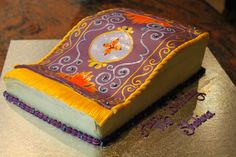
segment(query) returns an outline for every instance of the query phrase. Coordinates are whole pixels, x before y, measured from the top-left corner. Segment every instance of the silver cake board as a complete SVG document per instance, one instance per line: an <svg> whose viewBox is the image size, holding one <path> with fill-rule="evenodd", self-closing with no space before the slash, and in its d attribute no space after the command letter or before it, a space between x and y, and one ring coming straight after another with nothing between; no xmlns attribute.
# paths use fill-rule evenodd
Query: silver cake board
<svg viewBox="0 0 236 157"><path fill-rule="evenodd" d="M0 157L21 156L37 156L42 157L52 156L63 157L104 156L133 156L137 157L150 156L172 156L236 156L236 147L236 115L234 111L236 106L236 88L214 57L208 48L204 57L203 67L206 67L206 73L200 80L185 88L182 92L178 94L176 100L180 105L176 106L174 101L167 102L166 105L160 104L160 108L140 122L131 129L123 133L120 138L110 145L104 148L94 146L80 140L38 119L18 108L7 103L1 95L0 100L0 127ZM12 69L15 64L26 64L33 63L47 54L59 40L13 40L10 44L3 70L2 76L8 71ZM179 125L186 120L190 125L199 117L206 115L207 111L215 114L200 125L193 128ZM198 91L207 95L200 95L199 100L195 97L188 101L184 101L184 97L193 91ZM1 94L5 89L1 79L0 86ZM200 101L203 96L205 101ZM190 132L194 129L194 133Z"/></svg>

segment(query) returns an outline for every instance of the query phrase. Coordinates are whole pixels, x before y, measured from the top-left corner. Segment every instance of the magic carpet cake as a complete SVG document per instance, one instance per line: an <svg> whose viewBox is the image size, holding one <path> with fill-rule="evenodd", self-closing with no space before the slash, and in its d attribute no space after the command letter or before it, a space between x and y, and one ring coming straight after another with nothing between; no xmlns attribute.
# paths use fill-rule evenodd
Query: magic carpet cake
<svg viewBox="0 0 236 157"><path fill-rule="evenodd" d="M136 115L195 74L200 70L209 33L205 33L191 27L182 25L174 21L168 20L141 12L128 9L118 9L112 9L100 12L95 15L87 17L82 20L71 30L67 34L56 47L54 47L50 53L36 63L28 65L16 65L14 69L6 74L4 78L7 91L4 94L5 98L9 101L30 113L70 134L95 145L102 145L102 141Z"/></svg>

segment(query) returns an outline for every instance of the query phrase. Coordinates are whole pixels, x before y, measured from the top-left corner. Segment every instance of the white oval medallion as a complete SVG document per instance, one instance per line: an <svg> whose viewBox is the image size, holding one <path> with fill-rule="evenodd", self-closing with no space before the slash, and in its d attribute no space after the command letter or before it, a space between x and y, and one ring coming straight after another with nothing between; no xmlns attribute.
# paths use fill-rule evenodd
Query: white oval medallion
<svg viewBox="0 0 236 157"><path fill-rule="evenodd" d="M101 34L95 38L94 39L91 43L90 47L89 48L89 54L90 58L94 61L106 63L117 61L118 61L126 57L132 51L133 47L133 41L131 36L127 33L123 31L113 31L109 32L106 32L102 34Z"/></svg>

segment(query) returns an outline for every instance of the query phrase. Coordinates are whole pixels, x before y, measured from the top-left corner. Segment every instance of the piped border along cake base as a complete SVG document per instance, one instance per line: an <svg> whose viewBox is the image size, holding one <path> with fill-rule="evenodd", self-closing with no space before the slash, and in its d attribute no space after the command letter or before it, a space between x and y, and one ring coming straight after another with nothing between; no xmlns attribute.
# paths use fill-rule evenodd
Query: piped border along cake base
<svg viewBox="0 0 236 157"><path fill-rule="evenodd" d="M120 128L110 135L102 139L98 139L71 127L55 119L51 118L43 113L36 109L31 107L20 100L6 91L4 91L3 95L8 102L17 106L27 112L33 115L59 129L66 133L70 134L80 139L96 146L106 146L110 143L115 141L123 132L129 129L133 126L138 124L139 122L147 116L155 111L159 106L165 102L174 98L177 93L187 86L191 84L200 78L205 72L205 68L201 68L200 70L186 81L183 83L179 85L173 90L150 106L130 120Z"/></svg>

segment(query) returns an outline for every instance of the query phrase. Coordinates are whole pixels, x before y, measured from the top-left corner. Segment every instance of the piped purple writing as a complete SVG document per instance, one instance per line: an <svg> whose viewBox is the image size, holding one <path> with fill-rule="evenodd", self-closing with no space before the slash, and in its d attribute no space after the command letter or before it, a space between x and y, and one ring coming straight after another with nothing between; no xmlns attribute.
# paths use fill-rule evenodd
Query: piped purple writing
<svg viewBox="0 0 236 157"><path fill-rule="evenodd" d="M182 120L180 124L177 125L177 127L181 129L181 131L182 129L184 134L189 136L194 134L195 133L195 129L197 128L209 119L213 117L216 114L214 113L209 112L211 111L207 111L207 112L199 117L197 114L194 118L193 116L194 121L192 123L188 123L186 120Z"/></svg>
<svg viewBox="0 0 236 157"><path fill-rule="evenodd" d="M161 130L162 131L163 131L174 124L174 121L168 116L157 115L155 116L154 116L150 119L149 119L147 123L141 124L141 134L144 138L145 137L149 136L150 131L155 128L157 128Z"/></svg>
<svg viewBox="0 0 236 157"><path fill-rule="evenodd" d="M200 93L195 90L192 90L192 91L184 93L177 97L173 100L167 103L166 107L164 109L165 115L161 115L157 114L153 116L143 123L140 124L138 128L140 128L142 137L146 137L150 135L151 130L156 129L163 131L176 123L172 118L183 106L193 98L195 98L199 101L204 101L206 96L206 94L204 93ZM195 133L195 129L197 128L209 119L213 117L216 114L209 111L207 111L207 112L200 116L196 115L197 116L190 118L194 120L191 123L185 120L183 120L178 124L176 126L183 131L184 134L189 136L194 134Z"/></svg>

